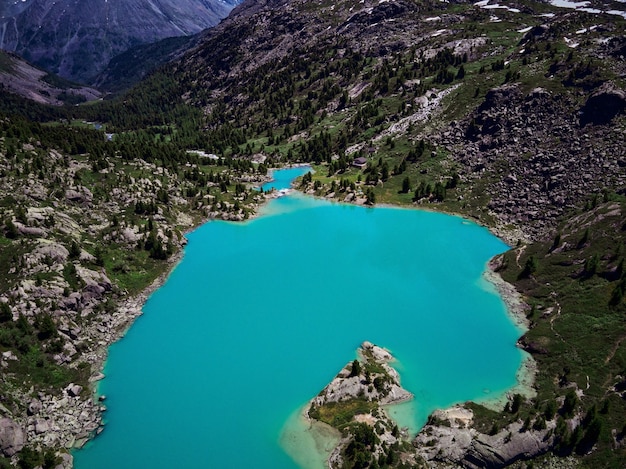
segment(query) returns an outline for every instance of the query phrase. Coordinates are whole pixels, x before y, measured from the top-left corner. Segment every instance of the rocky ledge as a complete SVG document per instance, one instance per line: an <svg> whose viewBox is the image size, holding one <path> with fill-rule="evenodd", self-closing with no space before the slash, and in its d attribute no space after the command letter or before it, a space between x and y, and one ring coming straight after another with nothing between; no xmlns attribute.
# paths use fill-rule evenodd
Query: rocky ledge
<svg viewBox="0 0 626 469"><path fill-rule="evenodd" d="M471 410L461 406L457 406L452 408L435 412L430 416L428 424L422 429L413 442L419 456L429 463L431 467L437 464L449 467L486 468L505 467L519 460L527 460L550 450L554 444L554 430L557 421L538 420L528 427L522 421L516 421L498 431L494 429L490 434L481 433L472 426L474 414Z"/></svg>

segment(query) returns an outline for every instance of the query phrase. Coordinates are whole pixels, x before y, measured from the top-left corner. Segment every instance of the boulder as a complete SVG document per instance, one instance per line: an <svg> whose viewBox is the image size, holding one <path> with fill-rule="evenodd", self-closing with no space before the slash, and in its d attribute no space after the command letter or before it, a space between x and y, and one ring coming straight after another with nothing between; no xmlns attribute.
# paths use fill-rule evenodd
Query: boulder
<svg viewBox="0 0 626 469"><path fill-rule="evenodd" d="M590 96L581 110L580 125L584 126L588 124L598 125L607 124L616 116L626 111L626 92L618 88L611 82L607 82L594 92Z"/></svg>
<svg viewBox="0 0 626 469"><path fill-rule="evenodd" d="M41 237L45 236L46 233L44 229L36 227L32 227L26 226L18 222L15 223L15 224L20 234L30 236Z"/></svg>
<svg viewBox="0 0 626 469"><path fill-rule="evenodd" d="M27 411L28 415L35 415L39 413L42 409L42 403L39 399L34 399L29 403Z"/></svg>
<svg viewBox="0 0 626 469"><path fill-rule="evenodd" d="M48 432L50 428L48 421L44 419L36 419L35 422L34 428L36 434L40 434Z"/></svg>
<svg viewBox="0 0 626 469"><path fill-rule="evenodd" d="M550 30L550 26L543 24L545 25L538 25L534 27L529 31L526 32L519 44L523 44L530 41L534 41L538 38L546 37Z"/></svg>
<svg viewBox="0 0 626 469"><path fill-rule="evenodd" d="M21 450L25 446L26 438L25 431L15 422L11 419L7 418L2 418L0 421L0 453L7 457L11 457Z"/></svg>
<svg viewBox="0 0 626 469"><path fill-rule="evenodd" d="M72 383L66 388L67 395L71 397L76 397L82 392L83 388L82 386Z"/></svg>
<svg viewBox="0 0 626 469"><path fill-rule="evenodd" d="M83 186L79 186L75 189L70 189L66 190L65 197L68 201L80 204L90 204L93 199L93 195L90 190Z"/></svg>
<svg viewBox="0 0 626 469"><path fill-rule="evenodd" d="M57 454L61 459L61 463L57 465L54 469L71 469L73 466L73 456L69 453L63 452L59 454Z"/></svg>

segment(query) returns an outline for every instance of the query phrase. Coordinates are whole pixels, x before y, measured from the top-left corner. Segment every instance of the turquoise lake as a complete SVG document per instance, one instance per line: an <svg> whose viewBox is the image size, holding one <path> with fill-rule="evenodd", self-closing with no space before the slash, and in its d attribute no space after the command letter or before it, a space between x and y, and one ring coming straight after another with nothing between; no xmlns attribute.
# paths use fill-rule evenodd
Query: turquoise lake
<svg viewBox="0 0 626 469"><path fill-rule="evenodd" d="M183 261L175 268L165 285L150 297L141 316L123 339L111 346L99 392L107 396L104 432L74 456L77 469L170 468L300 468L280 445L286 422L328 383L345 364L353 359L360 343L367 340L392 350L405 387L416 395L404 416L419 428L432 410L470 399L496 397L514 385L523 354L515 345L520 333L507 315L502 300L482 277L488 260L508 247L487 230L462 218L418 210L390 208L366 208L328 202L295 193L269 202L258 218L242 223L211 221L189 234ZM299 168L290 173L276 172L287 181L307 170Z"/></svg>

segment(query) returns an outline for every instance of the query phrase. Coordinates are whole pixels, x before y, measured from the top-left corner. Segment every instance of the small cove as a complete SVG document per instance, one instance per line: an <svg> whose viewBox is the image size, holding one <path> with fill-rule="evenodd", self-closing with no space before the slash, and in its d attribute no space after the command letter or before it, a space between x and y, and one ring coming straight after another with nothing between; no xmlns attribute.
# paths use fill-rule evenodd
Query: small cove
<svg viewBox="0 0 626 469"><path fill-rule="evenodd" d="M485 229L458 217L416 210L346 206L295 194L271 201L258 218L244 223L209 222L190 234L184 258L163 287L151 296L141 316L122 340L112 346L99 392L108 396L105 431L75 456L77 468L141 467L292 468L298 467L280 445L286 422L351 359L362 340L369 340L393 351L405 387L415 394L415 401L406 405L402 417L419 428L433 409L464 400L497 396L514 385L523 354L514 346L520 332L506 315L503 302L481 276L490 257L508 248ZM294 173L276 172L276 189L285 188L280 179L289 181L307 169L297 167ZM300 466L314 455L305 452Z"/></svg>

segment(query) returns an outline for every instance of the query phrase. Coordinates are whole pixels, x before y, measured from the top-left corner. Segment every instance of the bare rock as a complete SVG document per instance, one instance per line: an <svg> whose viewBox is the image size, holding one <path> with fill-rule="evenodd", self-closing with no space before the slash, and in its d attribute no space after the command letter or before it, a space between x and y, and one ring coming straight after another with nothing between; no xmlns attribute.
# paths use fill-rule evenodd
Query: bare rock
<svg viewBox="0 0 626 469"><path fill-rule="evenodd" d="M38 227L34 227L26 226L16 221L15 225L18 230L20 234L25 235L39 237L45 236L46 233L44 229Z"/></svg>
<svg viewBox="0 0 626 469"><path fill-rule="evenodd" d="M66 190L65 197L68 201L80 204L90 204L93 200L93 195L90 190L83 186L79 186L75 189L70 189Z"/></svg>
<svg viewBox="0 0 626 469"><path fill-rule="evenodd" d="M99 272L88 269L78 265L76 269L79 277L85 285L84 292L86 293L82 296L87 296L87 299L100 297L105 291L110 291L112 288L112 282L103 272Z"/></svg>
<svg viewBox="0 0 626 469"><path fill-rule="evenodd" d="M26 441L25 432L16 422L8 418L2 418L0 421L0 452L6 456L11 457L21 450L24 446Z"/></svg>
<svg viewBox="0 0 626 469"><path fill-rule="evenodd" d="M50 429L49 422L45 419L35 419L34 429L36 434L40 434L48 432Z"/></svg>
<svg viewBox="0 0 626 469"><path fill-rule="evenodd" d="M54 469L71 469L73 466L73 456L69 453L64 452L58 455L61 458L62 462L56 466L55 467Z"/></svg>
<svg viewBox="0 0 626 469"><path fill-rule="evenodd" d="M555 425L554 421L548 422L545 430L524 429L522 422L513 422L494 435L488 435L479 432L472 427L472 412L461 406L457 406L450 409L433 413L428 423L414 439L413 444L416 448L417 454L427 461L436 461L468 468L493 468L506 467L515 462L524 459L530 459L551 450L555 440L550 434Z"/></svg>
<svg viewBox="0 0 626 469"><path fill-rule="evenodd" d="M607 82L591 95L581 110L582 114L580 120L582 126L586 125L590 123L594 125L607 124L616 116L626 111L626 92L618 88L611 82Z"/></svg>
<svg viewBox="0 0 626 469"><path fill-rule="evenodd" d="M546 452L552 447L553 439L547 436L549 430L537 431L522 431L522 424L518 422L510 425L503 431L495 435L478 434L465 457L468 466L482 467L505 467L521 459L530 459Z"/></svg>
<svg viewBox="0 0 626 469"><path fill-rule="evenodd" d="M75 397L79 396L83 389L83 387L79 385L72 383L66 388L67 395L71 397Z"/></svg>
<svg viewBox="0 0 626 469"><path fill-rule="evenodd" d="M42 403L41 401L37 399L33 399L29 404L27 409L28 415L37 415L42 409Z"/></svg>

